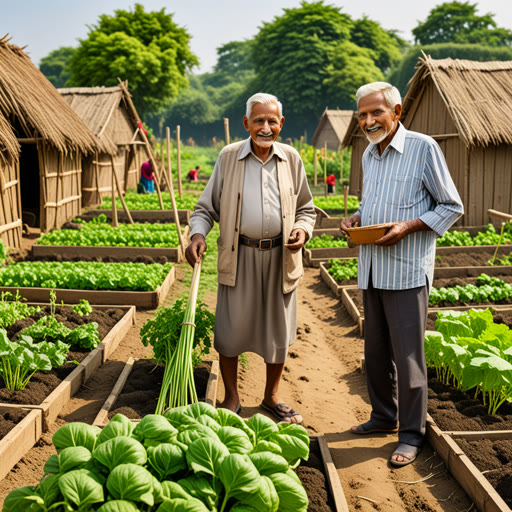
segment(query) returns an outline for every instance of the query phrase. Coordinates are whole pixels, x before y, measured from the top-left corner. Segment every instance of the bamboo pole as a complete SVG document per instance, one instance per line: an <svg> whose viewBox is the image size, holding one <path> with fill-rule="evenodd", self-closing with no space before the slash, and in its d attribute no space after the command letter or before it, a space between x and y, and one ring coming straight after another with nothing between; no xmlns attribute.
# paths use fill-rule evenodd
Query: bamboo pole
<svg viewBox="0 0 512 512"><path fill-rule="evenodd" d="M223 118L224 122L225 137L225 141L226 145L229 145L230 143L229 123L229 118Z"/></svg>
<svg viewBox="0 0 512 512"><path fill-rule="evenodd" d="M180 138L180 125L177 125L176 129L177 149L177 169L178 191L179 197L181 200L182 196L181 172L181 167Z"/></svg>
<svg viewBox="0 0 512 512"><path fill-rule="evenodd" d="M99 157L98 152L96 152L95 155L94 169L96 185L96 191L97 203L101 205L102 199L100 191L99 178L99 161L98 163Z"/></svg>
<svg viewBox="0 0 512 512"><path fill-rule="evenodd" d="M169 177L164 170L164 176L167 181L167 185L169 190L172 206L180 244L184 256L185 249L185 245L183 237L181 230L177 207L175 199L174 190L172 181L171 164L171 148L170 131L169 127L166 127L167 156L167 162L169 173Z"/></svg>
<svg viewBox="0 0 512 512"><path fill-rule="evenodd" d="M328 195L327 190L327 182L326 180L327 176L326 172L327 162L327 143L325 140L324 145L324 189L325 197L327 198Z"/></svg>
<svg viewBox="0 0 512 512"><path fill-rule="evenodd" d="M343 148L340 151L340 158L341 162L340 167L340 184L343 184Z"/></svg>
<svg viewBox="0 0 512 512"><path fill-rule="evenodd" d="M345 214L345 218L349 217L348 216L348 189L347 185L344 185L344 202Z"/></svg>
<svg viewBox="0 0 512 512"><path fill-rule="evenodd" d="M114 179L115 169L115 168L112 161L111 185L112 207L112 226L114 227L118 227L118 217L117 213L116 196L115 189L116 191Z"/></svg>
<svg viewBox="0 0 512 512"><path fill-rule="evenodd" d="M314 152L314 185L316 188L317 184L317 160L318 160L316 148L314 147L313 146Z"/></svg>
<svg viewBox="0 0 512 512"><path fill-rule="evenodd" d="M140 133L144 141L147 154L150 160L151 165L155 178L154 180L157 193L159 199L160 209L164 211L164 207L161 195L159 184L159 180L158 167L155 159L153 153L152 148L145 132L142 128L142 122L140 122Z"/></svg>
<svg viewBox="0 0 512 512"><path fill-rule="evenodd" d="M129 210L126 205L120 185L118 177L115 171L115 166L114 157L111 155L112 172L120 199L124 210L131 224L135 224ZM117 212L116 210L116 214L117 216Z"/></svg>

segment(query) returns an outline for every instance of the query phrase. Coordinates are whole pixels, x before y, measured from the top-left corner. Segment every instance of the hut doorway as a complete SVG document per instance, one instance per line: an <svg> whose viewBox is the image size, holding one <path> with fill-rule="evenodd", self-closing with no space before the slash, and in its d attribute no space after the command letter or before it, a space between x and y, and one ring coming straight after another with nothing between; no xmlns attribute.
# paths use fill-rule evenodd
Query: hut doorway
<svg viewBox="0 0 512 512"><path fill-rule="evenodd" d="M36 144L28 143L21 143L21 151L19 159L20 171L20 187L22 214L22 222L32 227L40 227L40 208L41 204L40 191L40 177L38 152Z"/></svg>

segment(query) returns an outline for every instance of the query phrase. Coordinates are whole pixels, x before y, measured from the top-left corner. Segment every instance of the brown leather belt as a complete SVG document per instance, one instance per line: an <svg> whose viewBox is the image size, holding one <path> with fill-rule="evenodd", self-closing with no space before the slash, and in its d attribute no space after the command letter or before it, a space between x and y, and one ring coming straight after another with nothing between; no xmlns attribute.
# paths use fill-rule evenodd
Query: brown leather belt
<svg viewBox="0 0 512 512"><path fill-rule="evenodd" d="M268 250L282 245L282 234L277 237L264 239L254 239L246 237L243 235L239 235L239 242L244 245L261 250Z"/></svg>

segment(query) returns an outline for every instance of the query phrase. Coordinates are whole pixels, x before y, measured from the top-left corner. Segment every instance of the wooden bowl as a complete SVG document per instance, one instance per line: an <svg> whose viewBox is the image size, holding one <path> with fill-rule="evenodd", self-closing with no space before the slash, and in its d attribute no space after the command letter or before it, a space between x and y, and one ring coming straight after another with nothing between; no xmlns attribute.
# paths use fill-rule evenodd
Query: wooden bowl
<svg viewBox="0 0 512 512"><path fill-rule="evenodd" d="M351 238L354 243L358 245L371 244L383 236L389 228L391 224L380 224L376 225L372 225L361 227L345 228L344 230Z"/></svg>

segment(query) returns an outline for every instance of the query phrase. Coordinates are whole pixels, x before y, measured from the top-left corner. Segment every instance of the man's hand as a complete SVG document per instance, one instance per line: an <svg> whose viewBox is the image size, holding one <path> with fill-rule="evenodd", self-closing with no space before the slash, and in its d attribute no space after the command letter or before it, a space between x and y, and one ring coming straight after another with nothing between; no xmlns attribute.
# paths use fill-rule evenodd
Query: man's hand
<svg viewBox="0 0 512 512"><path fill-rule="evenodd" d="M384 236L375 241L375 245L387 247L395 245L409 234L419 231L427 231L432 229L418 219L410 221L402 221L390 224L390 227Z"/></svg>
<svg viewBox="0 0 512 512"><path fill-rule="evenodd" d="M201 234L197 233L192 236L191 243L187 247L185 251L185 255L188 262L193 268L196 263L200 263L202 259L203 255L206 250L207 246L204 236Z"/></svg>
<svg viewBox="0 0 512 512"><path fill-rule="evenodd" d="M293 252L295 252L299 250L303 247L305 243L306 237L305 231L301 228L295 228L291 233L288 241L284 246Z"/></svg>
<svg viewBox="0 0 512 512"><path fill-rule="evenodd" d="M347 218L343 218L340 224L340 230L344 232L344 228L349 228L356 227L360 226L361 219L359 215L351 215L353 216Z"/></svg>

